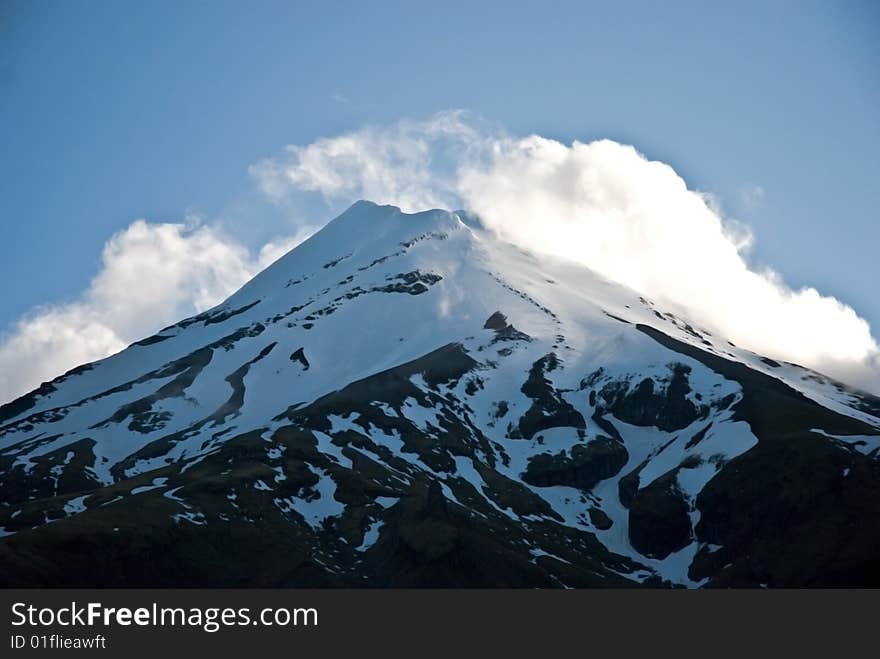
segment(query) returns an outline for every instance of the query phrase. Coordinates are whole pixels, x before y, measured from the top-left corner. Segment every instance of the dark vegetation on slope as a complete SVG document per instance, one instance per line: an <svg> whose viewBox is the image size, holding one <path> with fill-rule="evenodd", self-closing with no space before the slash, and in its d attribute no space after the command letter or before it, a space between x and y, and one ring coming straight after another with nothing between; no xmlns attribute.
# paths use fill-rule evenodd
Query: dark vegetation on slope
<svg viewBox="0 0 880 659"><path fill-rule="evenodd" d="M734 407L736 419L748 422L759 441L752 449L728 462L697 496L696 506L702 515L695 531L699 541L722 546L718 551L701 550L691 568L692 579L710 578L709 584L717 586L872 586L880 586L880 463L843 442L831 440L811 430L817 428L834 435L876 435L878 430L860 421L826 409L779 380L670 337L650 327L641 325L637 328L672 350L696 359L718 373L741 384L744 396Z"/></svg>
<svg viewBox="0 0 880 659"><path fill-rule="evenodd" d="M242 434L218 445L217 451L189 467L178 462L101 488L82 483L86 512L34 529L3 519L19 532L0 543L0 583L5 585L106 586L392 586L533 587L634 585L619 574L638 568L627 559L610 554L591 534L558 524L550 507L527 488L496 470L489 440L469 421L467 406L443 397L438 388L457 381L477 365L458 344L450 344L414 361L351 384L306 406L293 406L284 416L291 422L266 439L258 432ZM373 440L377 433L397 433L406 448L432 469L456 474L455 455L471 460L485 484L481 493L463 477L445 481L459 505L442 494L439 480ZM326 519L316 528L285 502L292 497L307 501L314 495L320 472L334 480L335 499L346 506L342 515ZM440 424L425 431L398 414L386 414L373 400L401 410L410 396L438 413ZM357 428L332 434L332 441L352 464L349 469L321 450L313 429L330 432L329 414L351 419ZM30 502L34 510L63 506L70 494ZM369 525L382 522L376 544L359 552ZM409 378L419 373L430 387L427 393L414 387ZM506 507L532 521L515 521L503 512ZM130 494L162 478L161 488ZM386 507L376 502L381 496L396 502ZM271 491L255 486L259 481L272 484Z"/></svg>

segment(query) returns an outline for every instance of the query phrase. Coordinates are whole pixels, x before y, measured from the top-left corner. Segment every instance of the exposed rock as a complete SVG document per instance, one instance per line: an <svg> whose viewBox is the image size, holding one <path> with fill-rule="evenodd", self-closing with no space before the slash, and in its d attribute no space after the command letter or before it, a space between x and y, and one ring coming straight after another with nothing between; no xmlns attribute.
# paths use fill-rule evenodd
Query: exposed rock
<svg viewBox="0 0 880 659"><path fill-rule="evenodd" d="M661 559L691 543L691 524L689 514L689 506L678 486L677 479L678 469L674 469L654 481L650 484L636 491L629 505L629 535L632 546L645 556Z"/></svg>
<svg viewBox="0 0 880 659"><path fill-rule="evenodd" d="M589 491L599 482L617 474L628 461L628 453L624 446L615 440L604 436L600 436L587 444L577 444L571 450L570 456L563 452L556 454L544 453L533 457L529 462L521 478L527 483L541 487L563 485Z"/></svg>
<svg viewBox="0 0 880 659"><path fill-rule="evenodd" d="M388 293L407 293L411 295L418 295L427 291L429 287L440 281L442 277L432 273L422 273L418 270L410 272L402 273L386 278L393 283L384 286L371 288L374 291Z"/></svg>
<svg viewBox="0 0 880 659"><path fill-rule="evenodd" d="M605 530L610 529L613 525L612 520L601 509L594 507L589 507L588 512L591 522L598 530Z"/></svg>
<svg viewBox="0 0 880 659"><path fill-rule="evenodd" d="M618 483L618 495L621 502L626 508L630 507L638 489L640 481L640 472L646 465L648 461L645 461L620 479Z"/></svg>
<svg viewBox="0 0 880 659"><path fill-rule="evenodd" d="M304 348L300 347L290 355L290 360L299 362L302 366L304 371L309 370L310 366L309 362L306 357L304 352Z"/></svg>
<svg viewBox="0 0 880 659"><path fill-rule="evenodd" d="M689 440L685 446L686 449L690 449L698 445L705 437L708 432L714 424L710 423L701 429Z"/></svg>
<svg viewBox="0 0 880 659"><path fill-rule="evenodd" d="M533 339L529 335L516 329L513 325L508 323L506 316L499 311L495 311L486 321L484 325L484 329L494 330L495 334L491 344L506 341L522 341L529 342Z"/></svg>
<svg viewBox="0 0 880 659"><path fill-rule="evenodd" d="M671 376L667 382L657 383L651 378L645 378L631 391L629 381L613 381L605 384L599 393L598 397L606 408L622 421L638 426L654 426L666 431L678 430L685 427L708 412L707 406L697 406L686 397L691 391L688 378L691 368L683 364L677 363L670 366Z"/></svg>
<svg viewBox="0 0 880 659"><path fill-rule="evenodd" d="M522 385L521 391L534 401L531 407L520 419L518 424L519 436L530 439L539 431L555 427L563 427L586 428L586 423L581 413L565 400L545 375L559 367L559 361L554 353L549 353L534 363L531 368L527 381Z"/></svg>

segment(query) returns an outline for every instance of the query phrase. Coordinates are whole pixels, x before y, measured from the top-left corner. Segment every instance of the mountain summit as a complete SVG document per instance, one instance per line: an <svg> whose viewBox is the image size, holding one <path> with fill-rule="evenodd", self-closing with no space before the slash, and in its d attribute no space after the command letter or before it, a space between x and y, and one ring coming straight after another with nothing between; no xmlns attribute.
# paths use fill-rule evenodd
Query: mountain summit
<svg viewBox="0 0 880 659"><path fill-rule="evenodd" d="M435 210L408 215L393 207L359 202L213 309L175 324L107 359L84 365L0 408L0 584L12 585L133 586L480 586L567 587L644 585L715 586L880 585L880 400L803 368L751 353L626 288L604 281L580 265L532 254L498 239L467 214Z"/></svg>

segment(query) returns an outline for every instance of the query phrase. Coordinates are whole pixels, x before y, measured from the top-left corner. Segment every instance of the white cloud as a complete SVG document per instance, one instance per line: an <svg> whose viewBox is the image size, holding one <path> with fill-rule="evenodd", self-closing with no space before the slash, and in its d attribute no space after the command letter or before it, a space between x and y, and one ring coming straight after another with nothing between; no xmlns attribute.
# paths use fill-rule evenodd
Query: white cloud
<svg viewBox="0 0 880 659"><path fill-rule="evenodd" d="M77 365L105 357L167 325L216 305L263 268L307 236L307 228L293 237L267 243L253 259L247 249L215 227L165 223L153 224L139 219L111 238L103 249L101 269L88 288L78 299L66 304L36 309L18 322L0 342L0 402L9 400Z"/></svg>
<svg viewBox="0 0 880 659"><path fill-rule="evenodd" d="M289 194L302 191L318 192L328 199L367 199L379 203L392 203L407 211L450 206L458 199L455 183L454 170L460 160L482 149L484 137L466 119L463 112L449 112L439 114L426 121L402 121L388 127L371 126L338 137L322 138L306 146L289 145L281 159L266 159L249 168L262 190L274 202L282 203Z"/></svg>
<svg viewBox="0 0 880 659"><path fill-rule="evenodd" d="M766 193L763 187L756 184L752 183L744 186L740 189L740 200L743 206L747 210L755 210L763 205Z"/></svg>
<svg viewBox="0 0 880 659"><path fill-rule="evenodd" d="M748 228L725 217L717 200L710 194L692 191L669 165L648 160L633 148L607 140L567 145L537 136L512 138L459 112L446 112L422 121L402 121L390 126L372 126L305 145L288 147L282 156L261 161L250 169L260 188L274 203L295 205L303 196L318 195L339 207L361 197L412 211L431 207L466 208L476 213L500 236L524 247L573 259L664 304L741 345L771 357L797 362L875 391L880 391L880 352L869 327L850 307L811 288L791 290L775 272L752 270L745 256L754 239ZM317 226L302 226L293 236L274 239L253 255L243 245L214 226L150 223L139 220L112 238L104 248L102 268L85 293L68 304L38 309L24 317L0 341L0 402L20 394L74 366L106 356L168 324L217 304L260 270L310 235Z"/></svg>
<svg viewBox="0 0 880 659"><path fill-rule="evenodd" d="M743 240L729 233L725 224L704 197L687 189L685 182L666 164L649 161L632 147L606 140L568 145L538 137L502 140L496 143L489 166L464 167L459 186L468 206L503 237L528 247L577 260L605 276L658 300L687 309L695 320L713 327L735 342L767 355L814 365L865 360L878 349L867 324L849 307L812 289L790 290L774 272L753 272L742 255Z"/></svg>
<svg viewBox="0 0 880 659"><path fill-rule="evenodd" d="M465 208L477 213L499 236L530 249L573 259L604 275L683 312L693 320L761 354L806 365L875 391L880 387L878 347L869 326L851 307L810 287L793 291L775 272L752 270L745 257L754 239L747 226L725 218L713 195L689 190L684 180L667 164L649 160L632 147L606 140L568 145L538 136L514 138L474 126L463 113L440 113L425 122L405 121L386 127L371 127L301 146L290 146L282 157L263 161L252 170L264 191L277 200L302 192L318 192L328 199L349 201L361 197L415 211L430 207ZM758 186L749 187L749 200L759 204L764 191Z"/></svg>

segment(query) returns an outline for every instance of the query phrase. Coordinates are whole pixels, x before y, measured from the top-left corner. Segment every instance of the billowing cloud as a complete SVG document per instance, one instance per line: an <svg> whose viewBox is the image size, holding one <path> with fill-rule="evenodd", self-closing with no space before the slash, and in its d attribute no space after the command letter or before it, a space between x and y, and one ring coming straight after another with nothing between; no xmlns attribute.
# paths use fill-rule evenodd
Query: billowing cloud
<svg viewBox="0 0 880 659"><path fill-rule="evenodd" d="M851 307L810 287L793 291L776 272L751 268L746 257L753 238L746 227L723 216L713 196L688 189L684 180L667 164L649 160L632 147L607 140L567 145L535 135L518 139L477 127L462 113L444 113L422 122L406 121L387 127L371 127L301 146L289 146L283 156L261 162L251 170L263 189L277 201L292 193L317 192L331 200L349 201L362 197L416 211L428 207L465 208L478 214L499 236L526 248L576 260L602 275L637 290L749 349L776 358L796 362L873 390L880 390L880 356L869 326ZM755 186L754 199L764 194Z"/></svg>
<svg viewBox="0 0 880 659"><path fill-rule="evenodd" d="M689 190L684 180L667 164L648 160L633 147L606 140L568 145L538 136L511 137L460 112L446 112L422 121L402 121L389 126L374 126L288 148L279 156L256 163L250 171L265 195L281 206L316 196L338 211L359 197L394 204L410 212L432 207L465 208L476 213L501 237L529 249L572 259L673 309L742 346L766 355L802 364L880 393L880 351L867 322L847 305L812 288L793 290L774 271L752 269L746 256L753 239L747 227L725 217L711 194ZM291 236L272 241L253 255L235 238L210 225L159 224L137 221L111 239L104 248L101 270L81 297L67 304L37 309L19 321L0 341L0 403L79 364L107 356L166 325L217 304L261 269L306 238L317 226L303 226Z"/></svg>
<svg viewBox="0 0 880 659"><path fill-rule="evenodd" d="M0 341L0 402L7 401L77 365L107 356L167 325L216 305L258 272L307 236L308 228L291 237L268 243L254 256L241 244L215 227L175 223L150 223L139 219L109 240L103 249L101 269L88 288L79 298L66 304L36 309L18 322Z"/></svg>

